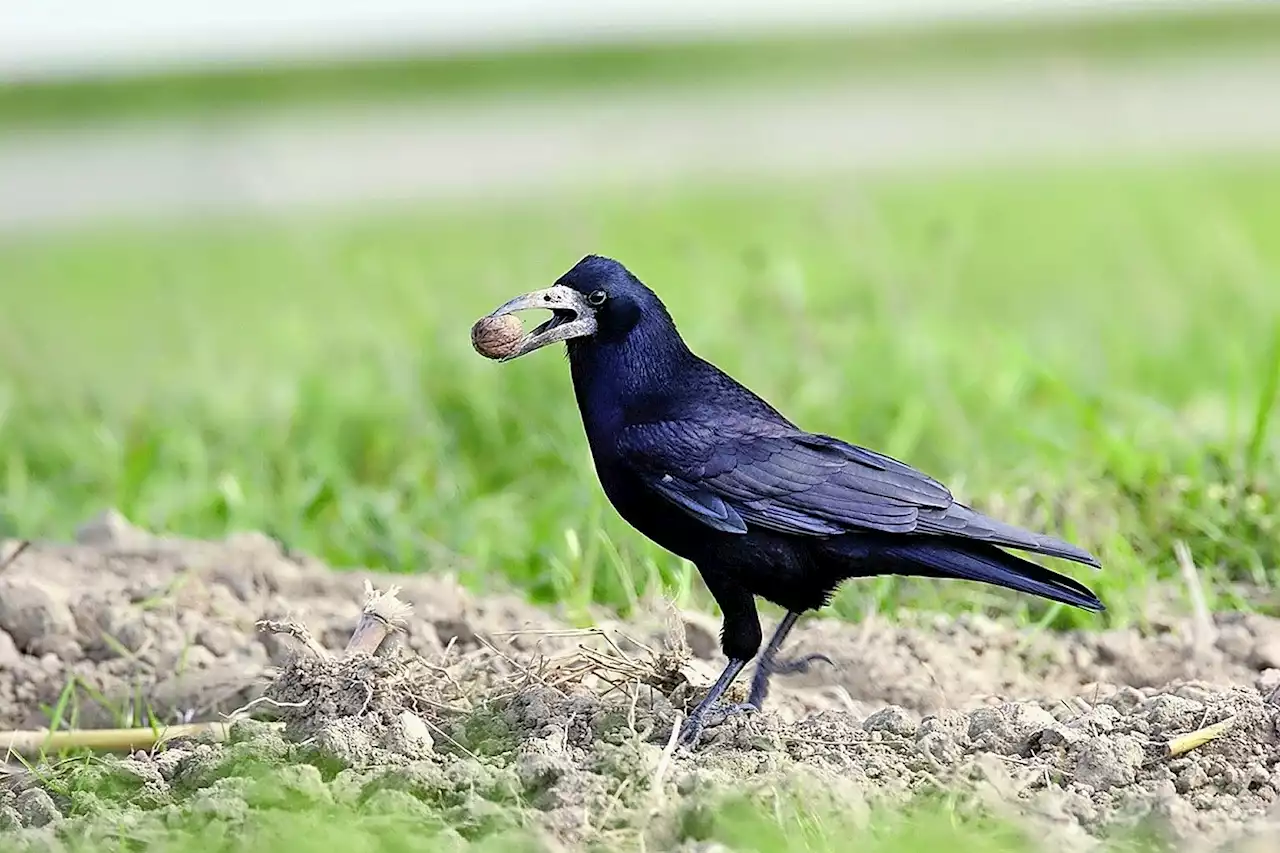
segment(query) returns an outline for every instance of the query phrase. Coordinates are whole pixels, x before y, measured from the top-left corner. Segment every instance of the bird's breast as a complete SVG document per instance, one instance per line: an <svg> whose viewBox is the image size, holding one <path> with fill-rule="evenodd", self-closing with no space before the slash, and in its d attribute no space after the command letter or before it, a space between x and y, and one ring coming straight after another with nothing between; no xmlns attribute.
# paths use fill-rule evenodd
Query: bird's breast
<svg viewBox="0 0 1280 853"><path fill-rule="evenodd" d="M698 543L705 543L707 531L676 507L650 490L642 481L623 466L597 458L597 472L605 495L622 518L639 532L660 546L686 559L696 560L699 555Z"/></svg>

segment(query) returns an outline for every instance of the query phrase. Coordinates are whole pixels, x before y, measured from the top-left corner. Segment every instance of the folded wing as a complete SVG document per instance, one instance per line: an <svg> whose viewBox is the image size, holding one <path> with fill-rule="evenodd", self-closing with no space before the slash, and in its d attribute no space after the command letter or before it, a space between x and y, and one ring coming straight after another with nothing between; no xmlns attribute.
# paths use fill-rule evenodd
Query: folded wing
<svg viewBox="0 0 1280 853"><path fill-rule="evenodd" d="M742 534L754 527L795 535L830 537L858 530L960 537L1097 565L1096 559L1076 546L996 521L958 503L943 484L897 460L835 439L764 419L742 417L712 422L696 419L668 420L629 426L620 434L618 449L623 458L647 486L714 530Z"/></svg>

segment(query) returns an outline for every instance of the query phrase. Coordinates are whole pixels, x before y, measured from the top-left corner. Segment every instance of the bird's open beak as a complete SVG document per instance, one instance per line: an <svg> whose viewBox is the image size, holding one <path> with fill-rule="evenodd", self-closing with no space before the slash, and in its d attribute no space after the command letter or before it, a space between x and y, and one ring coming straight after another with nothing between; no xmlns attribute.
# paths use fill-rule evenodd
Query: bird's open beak
<svg viewBox="0 0 1280 853"><path fill-rule="evenodd" d="M528 293L511 300L491 313L489 317L498 317L529 309L547 309L553 312L552 318L538 326L520 340L515 351L499 360L504 362L514 359L556 342L592 335L597 331L597 323L594 310L588 303L584 295L573 289L562 285L556 285L549 288Z"/></svg>

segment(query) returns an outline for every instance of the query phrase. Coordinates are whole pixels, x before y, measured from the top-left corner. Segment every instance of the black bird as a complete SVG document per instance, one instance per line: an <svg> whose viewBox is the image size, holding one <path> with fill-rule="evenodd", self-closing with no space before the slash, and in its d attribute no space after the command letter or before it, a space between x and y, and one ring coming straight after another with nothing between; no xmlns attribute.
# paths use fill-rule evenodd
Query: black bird
<svg viewBox="0 0 1280 853"><path fill-rule="evenodd" d="M755 602L756 595L787 610L757 664L747 705L724 710L760 710L771 674L803 671L824 655L781 661L778 650L801 613L823 607L845 579L889 574L985 582L1096 612L1105 609L1094 593L1080 583L1002 550L1010 548L1101 567L1096 558L1072 544L1005 524L957 503L943 484L897 460L829 436L803 431L749 389L688 349L661 300L618 261L589 254L550 287L513 299L490 314L491 318L533 308L551 309L553 317L524 336L503 360L514 359L557 341L566 341L575 394L598 476L608 499L623 518L655 543L694 563L723 613L722 648L729 662L720 678L686 721L679 738L692 747L726 689L761 647L762 633Z"/></svg>

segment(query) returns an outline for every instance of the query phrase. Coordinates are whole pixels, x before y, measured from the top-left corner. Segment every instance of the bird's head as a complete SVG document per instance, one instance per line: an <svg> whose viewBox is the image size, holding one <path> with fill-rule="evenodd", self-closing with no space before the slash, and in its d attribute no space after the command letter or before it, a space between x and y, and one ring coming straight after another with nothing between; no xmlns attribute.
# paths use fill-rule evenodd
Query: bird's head
<svg viewBox="0 0 1280 853"><path fill-rule="evenodd" d="M597 255L588 255L558 279L553 286L516 297L492 312L489 317L500 317L531 309L550 309L553 317L523 336L501 361L509 361L559 341L592 341L604 343L623 341L644 319L671 324L670 316L656 295L617 261Z"/></svg>

